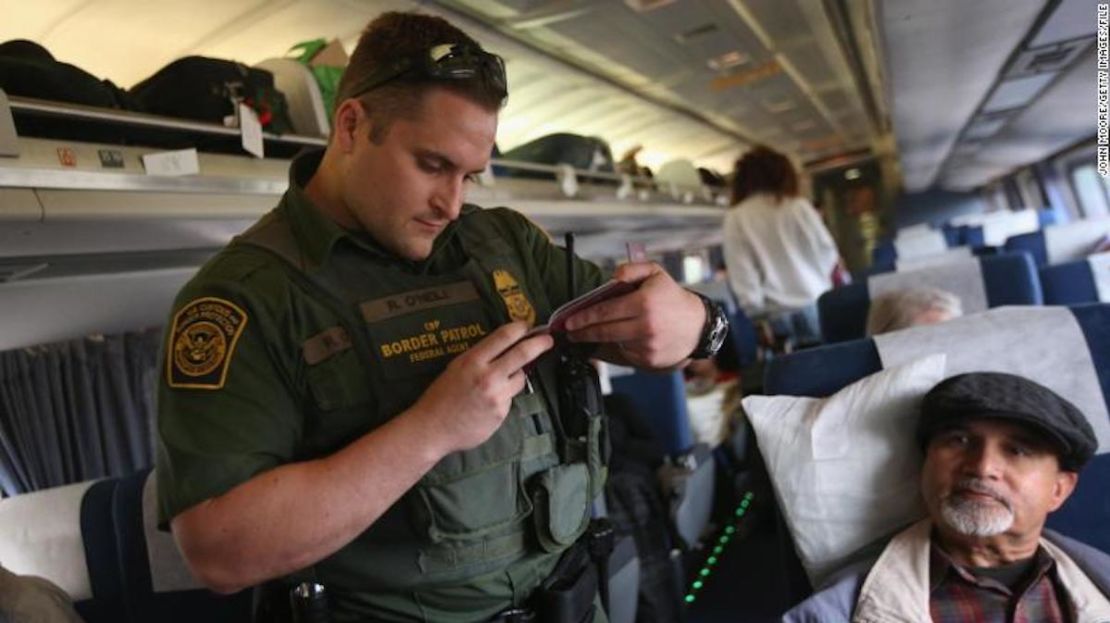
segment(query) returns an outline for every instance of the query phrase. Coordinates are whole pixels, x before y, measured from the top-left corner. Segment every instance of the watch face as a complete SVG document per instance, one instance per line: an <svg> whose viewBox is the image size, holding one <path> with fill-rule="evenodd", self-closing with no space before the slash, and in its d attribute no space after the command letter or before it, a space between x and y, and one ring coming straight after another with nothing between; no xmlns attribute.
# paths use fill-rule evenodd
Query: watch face
<svg viewBox="0 0 1110 623"><path fill-rule="evenodd" d="M694 358L705 358L714 356L720 350L728 331L729 325L727 317L720 305L701 295L698 295L705 305L708 317L698 344L690 356Z"/></svg>
<svg viewBox="0 0 1110 623"><path fill-rule="evenodd" d="M719 350L728 332L729 324L727 319L718 307L715 314L714 325L709 341L710 343L709 347L714 353Z"/></svg>

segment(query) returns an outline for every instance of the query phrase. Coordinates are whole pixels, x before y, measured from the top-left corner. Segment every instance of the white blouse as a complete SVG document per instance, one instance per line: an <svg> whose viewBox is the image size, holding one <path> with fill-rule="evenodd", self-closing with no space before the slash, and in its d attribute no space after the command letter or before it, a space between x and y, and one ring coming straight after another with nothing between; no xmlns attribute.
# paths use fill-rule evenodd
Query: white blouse
<svg viewBox="0 0 1110 623"><path fill-rule="evenodd" d="M724 220L724 253L730 286L742 308L750 315L804 308L814 303L819 295L832 287L832 273L839 256L835 242L816 210L806 199L795 197L776 202L773 195L760 193L749 197L729 211Z"/></svg>

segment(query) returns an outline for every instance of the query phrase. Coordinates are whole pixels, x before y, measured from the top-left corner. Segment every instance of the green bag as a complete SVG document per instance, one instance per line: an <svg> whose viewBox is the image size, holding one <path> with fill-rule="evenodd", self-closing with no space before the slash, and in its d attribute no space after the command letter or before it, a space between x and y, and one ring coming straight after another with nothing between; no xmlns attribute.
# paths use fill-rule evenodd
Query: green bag
<svg viewBox="0 0 1110 623"><path fill-rule="evenodd" d="M305 65L312 73L320 89L323 101L329 116L334 112L335 102L341 77L345 69L344 67L325 65L312 65L311 60L328 45L328 41L323 38L317 39L300 43L290 48L290 53L300 51L300 55L294 59Z"/></svg>

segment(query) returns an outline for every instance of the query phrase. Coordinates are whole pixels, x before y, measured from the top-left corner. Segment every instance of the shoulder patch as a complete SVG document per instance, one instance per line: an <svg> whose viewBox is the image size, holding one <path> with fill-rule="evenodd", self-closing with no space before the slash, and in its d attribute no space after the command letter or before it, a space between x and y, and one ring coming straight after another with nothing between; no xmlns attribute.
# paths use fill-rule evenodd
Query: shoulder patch
<svg viewBox="0 0 1110 623"><path fill-rule="evenodd" d="M247 315L240 307L224 299L213 297L204 297L193 300L175 314L167 348L167 381L171 388L221 389L225 383L228 367L238 340L247 322Z"/></svg>

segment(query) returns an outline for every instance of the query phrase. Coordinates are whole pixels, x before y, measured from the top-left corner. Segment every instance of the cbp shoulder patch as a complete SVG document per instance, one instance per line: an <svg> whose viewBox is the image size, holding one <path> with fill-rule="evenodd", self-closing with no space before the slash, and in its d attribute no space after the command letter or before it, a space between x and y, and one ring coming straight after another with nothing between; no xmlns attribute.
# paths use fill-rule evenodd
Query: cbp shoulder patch
<svg viewBox="0 0 1110 623"><path fill-rule="evenodd" d="M176 388L219 389L224 386L229 363L238 340L247 322L247 316L241 308L226 300L213 297L204 297L193 300L181 309L174 317L167 350L167 378L169 386Z"/></svg>

